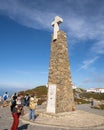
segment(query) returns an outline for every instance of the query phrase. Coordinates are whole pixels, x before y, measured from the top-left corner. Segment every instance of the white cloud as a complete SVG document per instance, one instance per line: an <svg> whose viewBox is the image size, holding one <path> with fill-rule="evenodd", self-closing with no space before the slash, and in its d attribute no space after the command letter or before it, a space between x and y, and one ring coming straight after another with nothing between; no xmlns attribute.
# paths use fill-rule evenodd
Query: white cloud
<svg viewBox="0 0 104 130"><path fill-rule="evenodd" d="M96 62L96 60L100 57L96 56L95 58L83 61L83 65L77 70L80 71L82 69L86 70L89 66L95 62Z"/></svg>
<svg viewBox="0 0 104 130"><path fill-rule="evenodd" d="M100 83L104 83L104 77L99 76L99 77L96 78L92 81L95 82Z"/></svg>
<svg viewBox="0 0 104 130"><path fill-rule="evenodd" d="M91 82L91 79L87 78L86 77L83 81L84 84Z"/></svg>
<svg viewBox="0 0 104 130"><path fill-rule="evenodd" d="M0 10L6 15L17 22L28 27L39 29L41 29L48 28L50 25L51 17L54 17L55 15L54 13L43 11L37 9L24 4L20 1L17 1L7 0L7 3L6 1L2 1L0 5Z"/></svg>
<svg viewBox="0 0 104 130"><path fill-rule="evenodd" d="M92 78L87 78L83 79L83 83L104 83L104 77L102 76L97 76L99 75L95 76L92 76Z"/></svg>
<svg viewBox="0 0 104 130"><path fill-rule="evenodd" d="M100 41L95 44L94 45L91 49L91 51L93 51L95 53L100 54L104 54L104 40L103 40L101 41Z"/></svg>
<svg viewBox="0 0 104 130"><path fill-rule="evenodd" d="M64 20L64 22L60 25L63 30L67 32L67 33L70 37L70 43L72 43L74 42L72 41L93 39L99 41L96 43L92 45L91 51L92 51L97 54L104 54L104 42L103 44L104 38L104 5L103 7L104 1L92 0L83 1L81 0L76 1L76 2L72 0L60 1L54 1L56 0L51 1L47 0L43 1L39 0L31 1L26 0L26 1L17 0L13 1L14 0L9 0L3 1L5 0L0 0L0 10L1 14L7 15L8 17L25 26L37 29L43 29L48 30L52 29L51 25L52 19L53 21L54 16L58 15L62 17ZM83 65L82 68L86 68L90 63L84 63L84 67Z"/></svg>
<svg viewBox="0 0 104 130"><path fill-rule="evenodd" d="M48 30L52 29L51 24L52 21L55 16L58 15L63 18L64 22L60 25L60 28L66 32L70 38L71 44L74 42L77 43L78 40L83 41L81 40L87 40L92 39L90 40L95 40L95 42L89 50L90 50L91 57L87 60L84 60L81 67L80 67L78 71L82 70L83 69L85 70L93 64L99 59L100 55L100 54L104 54L104 5L104 1L102 0L52 0L25 0L26 1L19 0L0 0L0 14L6 15L7 16L12 19L18 23L31 28ZM4 84L2 81L2 84L12 86L22 87L26 85L27 87L27 85L23 83L14 82L6 82L5 80ZM28 74L32 75L34 74L30 72L17 71L18 74L24 75L28 75ZM86 78L84 82L90 82L90 80ZM42 74L48 73L46 72L39 72ZM96 57L92 59L91 60L92 55ZM86 53L89 55L89 52ZM78 43L82 44L82 42Z"/></svg>
<svg viewBox="0 0 104 130"><path fill-rule="evenodd" d="M96 39L103 37L104 33L104 18L103 14L104 8L102 5L102 3L100 3L96 0L97 1L90 1L82 2L81 0L74 2L72 1L74 0L62 1L55 1L53 0L52 2L47 0L45 1L35 0L37 1L30 1L30 2L26 0L25 2L20 0L14 0L16 1L11 0L7 0L7 1L0 0L0 8L1 12L13 19L17 22L28 27L39 29L46 29L50 30L51 28L51 22L54 17L54 16L59 15L64 19L64 22L62 26L72 37L80 39L85 39L90 38L88 39L98 38ZM97 8L94 3L98 3Z"/></svg>

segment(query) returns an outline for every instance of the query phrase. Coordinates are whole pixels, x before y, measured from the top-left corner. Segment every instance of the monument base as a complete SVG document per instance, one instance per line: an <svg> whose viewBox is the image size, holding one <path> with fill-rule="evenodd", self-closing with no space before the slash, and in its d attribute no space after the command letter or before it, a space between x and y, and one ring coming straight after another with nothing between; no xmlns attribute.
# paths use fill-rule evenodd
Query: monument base
<svg viewBox="0 0 104 130"><path fill-rule="evenodd" d="M44 111L40 112L42 111L37 111L36 114L37 112L39 116L36 118L35 123L38 123L38 120L40 125L40 123L42 124L54 127L63 128L67 128L68 130L71 129L85 129L100 128L104 128L103 125L104 127L104 117L102 116L101 116L87 112L80 110L75 110L77 111L70 112L56 113L58 114L52 113L48 113Z"/></svg>

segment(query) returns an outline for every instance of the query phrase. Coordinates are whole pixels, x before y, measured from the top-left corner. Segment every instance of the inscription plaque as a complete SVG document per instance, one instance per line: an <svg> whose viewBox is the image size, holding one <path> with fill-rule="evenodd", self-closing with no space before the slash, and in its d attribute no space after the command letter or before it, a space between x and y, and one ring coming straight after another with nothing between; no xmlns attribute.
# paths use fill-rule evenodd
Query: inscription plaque
<svg viewBox="0 0 104 130"><path fill-rule="evenodd" d="M47 112L50 112L55 113L55 109L56 97L56 84L52 84L50 85L49 86L48 91L48 95L47 108Z"/></svg>

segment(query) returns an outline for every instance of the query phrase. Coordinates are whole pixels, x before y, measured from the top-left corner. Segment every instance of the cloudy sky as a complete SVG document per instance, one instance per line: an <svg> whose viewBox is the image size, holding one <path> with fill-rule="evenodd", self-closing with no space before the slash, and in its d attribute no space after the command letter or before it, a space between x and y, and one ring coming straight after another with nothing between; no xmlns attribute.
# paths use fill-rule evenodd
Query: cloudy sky
<svg viewBox="0 0 104 130"><path fill-rule="evenodd" d="M60 26L60 30L63 30L67 35L67 39L69 52L70 64L72 79L73 83L79 87L86 88L93 88L104 87L104 0L44 0L0 0L0 88L4 87L27 88L33 88L39 85L47 84L48 78L49 64L51 40L51 36L53 32L53 28L51 27L51 23L55 16L59 16L63 18L63 22Z"/></svg>

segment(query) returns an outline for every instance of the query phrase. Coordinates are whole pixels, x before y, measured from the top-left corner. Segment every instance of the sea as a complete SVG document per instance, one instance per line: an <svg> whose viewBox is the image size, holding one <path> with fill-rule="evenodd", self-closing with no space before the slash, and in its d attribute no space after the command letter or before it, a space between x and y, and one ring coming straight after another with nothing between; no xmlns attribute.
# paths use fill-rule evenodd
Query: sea
<svg viewBox="0 0 104 130"><path fill-rule="evenodd" d="M24 91L24 89L20 88L13 87L15 88L11 87L12 88L8 87L0 87L0 96L4 96L2 95L6 92L8 92L8 95L11 96L16 92L17 93L21 91Z"/></svg>

